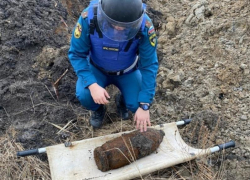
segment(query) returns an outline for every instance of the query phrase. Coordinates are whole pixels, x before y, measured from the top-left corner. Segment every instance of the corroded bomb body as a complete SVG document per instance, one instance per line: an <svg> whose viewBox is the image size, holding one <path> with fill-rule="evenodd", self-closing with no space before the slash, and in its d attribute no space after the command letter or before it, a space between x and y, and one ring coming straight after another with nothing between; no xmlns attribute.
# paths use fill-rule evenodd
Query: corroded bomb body
<svg viewBox="0 0 250 180"><path fill-rule="evenodd" d="M137 159L139 159L148 155L155 151L159 146L162 141L165 134L162 130L158 130L150 128L145 132L133 131L133 132L121 135L121 136L114 139L106 142L102 146L95 148L94 153L94 158L97 165L100 170L104 172L112 169L116 169L127 165Z"/></svg>

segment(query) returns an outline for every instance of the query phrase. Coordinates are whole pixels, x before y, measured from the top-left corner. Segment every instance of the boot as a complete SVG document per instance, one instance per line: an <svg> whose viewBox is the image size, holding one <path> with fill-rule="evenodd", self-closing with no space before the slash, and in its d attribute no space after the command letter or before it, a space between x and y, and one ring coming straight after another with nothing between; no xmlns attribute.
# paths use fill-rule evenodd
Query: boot
<svg viewBox="0 0 250 180"><path fill-rule="evenodd" d="M128 110L126 107L126 104L125 106L123 95L122 97L121 93L117 93L119 94L116 94L115 101L117 107L117 111L118 115L123 119L121 120L127 120L129 119L129 115Z"/></svg>
<svg viewBox="0 0 250 180"><path fill-rule="evenodd" d="M105 113L106 109L105 109L104 105L100 105L100 106L96 111L92 111L91 114L90 123L93 127L94 128L99 129L97 128L101 128L101 126L102 126Z"/></svg>

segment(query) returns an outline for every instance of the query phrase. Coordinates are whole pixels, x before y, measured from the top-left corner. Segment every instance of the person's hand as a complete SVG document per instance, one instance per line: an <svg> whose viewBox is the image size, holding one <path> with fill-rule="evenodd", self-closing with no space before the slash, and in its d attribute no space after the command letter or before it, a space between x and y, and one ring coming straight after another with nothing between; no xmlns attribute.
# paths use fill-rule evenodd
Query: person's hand
<svg viewBox="0 0 250 180"><path fill-rule="evenodd" d="M106 99L109 98L110 98L110 97L107 91L96 83L92 84L88 87L90 91L92 97L95 103L100 104L106 104L110 102Z"/></svg>
<svg viewBox="0 0 250 180"><path fill-rule="evenodd" d="M142 132L147 131L147 125L150 126L151 126L150 119L150 115L149 110L145 111L143 109L139 108L138 108L136 112L134 118L135 123L136 121L136 129L140 130Z"/></svg>

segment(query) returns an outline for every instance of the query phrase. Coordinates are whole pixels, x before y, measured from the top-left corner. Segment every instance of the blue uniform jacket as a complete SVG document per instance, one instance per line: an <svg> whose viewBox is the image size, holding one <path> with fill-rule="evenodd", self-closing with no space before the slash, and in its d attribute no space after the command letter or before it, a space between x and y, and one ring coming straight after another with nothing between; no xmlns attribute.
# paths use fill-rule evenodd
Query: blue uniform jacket
<svg viewBox="0 0 250 180"><path fill-rule="evenodd" d="M142 32L142 35L138 45L139 54L138 69L140 70L142 77L142 85L141 90L138 97L138 102L151 103L155 94L156 80L157 73L158 69L158 63L156 47L157 47L157 41L153 26L151 20L146 14L146 25ZM94 74L90 70L89 55L91 44L89 32L89 27L87 13L87 8L82 14L78 20L77 24L73 32L69 51L68 56L71 63L78 77L82 78L86 87L92 84L97 82Z"/></svg>

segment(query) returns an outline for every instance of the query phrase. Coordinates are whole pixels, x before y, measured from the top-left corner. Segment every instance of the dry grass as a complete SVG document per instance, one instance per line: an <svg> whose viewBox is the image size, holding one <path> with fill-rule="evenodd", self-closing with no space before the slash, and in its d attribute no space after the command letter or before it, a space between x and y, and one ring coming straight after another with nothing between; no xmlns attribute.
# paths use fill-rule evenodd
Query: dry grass
<svg viewBox="0 0 250 180"><path fill-rule="evenodd" d="M15 142L15 137L16 133L13 129L9 129L8 134L4 135L5 136L0 137L0 174L1 180L31 180L36 179L47 180L51 179L50 176L49 167L47 163L40 160L36 157L32 156L22 158L18 158L16 155L17 151L22 151L24 150L21 144Z"/></svg>

